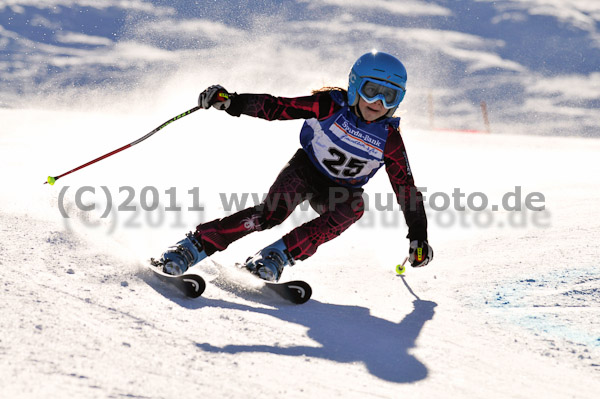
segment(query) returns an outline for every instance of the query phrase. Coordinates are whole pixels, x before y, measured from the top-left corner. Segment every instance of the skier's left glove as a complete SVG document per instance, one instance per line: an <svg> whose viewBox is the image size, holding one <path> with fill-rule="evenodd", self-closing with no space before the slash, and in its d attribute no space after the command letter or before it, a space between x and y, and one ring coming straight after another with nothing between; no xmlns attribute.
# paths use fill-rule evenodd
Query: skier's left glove
<svg viewBox="0 0 600 399"><path fill-rule="evenodd" d="M409 253L409 260L412 267L422 267L426 265L433 260L434 252L431 246L425 241L418 240L414 240L410 242Z"/></svg>
<svg viewBox="0 0 600 399"><path fill-rule="evenodd" d="M226 110L230 106L231 102L230 95L225 88L219 85L212 85L203 91L199 96L198 102L198 106L204 109L208 109L212 106L219 110Z"/></svg>

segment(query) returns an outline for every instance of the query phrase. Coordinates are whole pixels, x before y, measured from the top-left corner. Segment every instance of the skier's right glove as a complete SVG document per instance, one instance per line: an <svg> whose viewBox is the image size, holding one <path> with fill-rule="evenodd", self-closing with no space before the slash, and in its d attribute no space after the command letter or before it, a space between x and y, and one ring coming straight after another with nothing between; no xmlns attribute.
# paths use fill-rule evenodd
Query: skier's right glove
<svg viewBox="0 0 600 399"><path fill-rule="evenodd" d="M219 85L212 85L200 93L198 101L198 106L204 109L208 109L212 106L219 110L225 110L229 107L231 102L230 95L225 88Z"/></svg>
<svg viewBox="0 0 600 399"><path fill-rule="evenodd" d="M414 240L410 242L409 253L409 260L412 267L422 267L428 264L433 258L434 252L430 245L425 241L418 240Z"/></svg>

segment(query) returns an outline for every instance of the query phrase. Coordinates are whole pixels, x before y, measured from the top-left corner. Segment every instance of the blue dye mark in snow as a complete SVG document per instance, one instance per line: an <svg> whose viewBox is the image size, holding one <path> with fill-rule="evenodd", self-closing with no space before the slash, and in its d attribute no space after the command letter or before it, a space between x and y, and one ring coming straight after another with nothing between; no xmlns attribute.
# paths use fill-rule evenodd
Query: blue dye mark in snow
<svg viewBox="0 0 600 399"><path fill-rule="evenodd" d="M541 335L548 335L555 338L562 338L577 344L593 347L600 347L600 287L600 273L596 268L584 269L566 269L556 273L543 275L507 283L497 287L493 292L493 300L485 300L486 304L493 308L507 310L501 314L511 322Z"/></svg>

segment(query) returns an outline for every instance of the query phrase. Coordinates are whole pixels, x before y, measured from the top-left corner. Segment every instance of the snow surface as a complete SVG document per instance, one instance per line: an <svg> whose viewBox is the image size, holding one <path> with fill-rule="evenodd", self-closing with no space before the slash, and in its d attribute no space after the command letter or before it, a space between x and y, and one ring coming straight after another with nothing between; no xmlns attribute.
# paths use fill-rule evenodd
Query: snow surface
<svg viewBox="0 0 600 399"><path fill-rule="evenodd" d="M588 58L594 60L599 7L587 1L407 2L404 9L392 2L376 1L369 10L361 2L299 1L277 15L264 16L275 2L260 2L255 9L240 1L234 10L205 6L220 18L184 14L186 2L140 1L9 0L0 4L0 16L16 14L0 21L0 105L0 166L2 173L0 216L0 398L126 397L175 398L192 395L213 398L270 397L391 398L403 397L522 398L596 398L600 389L600 296L598 194L600 190L600 139L512 134L549 132L586 135L597 121L598 75L583 63L559 67L556 61L537 68L525 38L517 42L522 21L537 21L568 43L587 42ZM298 96L324 84L344 85L348 64L364 50L358 38L372 28L382 10L417 22L400 25L403 36L383 27L368 45L397 43L400 36L431 52L410 52L414 80L403 110L403 135L417 184L427 191L430 241L436 254L432 265L397 276L393 269L407 254L406 226L399 211L382 210L392 189L383 171L366 186L370 211L342 236L322 246L314 257L284 271L284 279L304 279L313 286L313 299L298 307L267 295L226 266L241 261L315 213L299 209L282 226L244 238L195 269L209 281L204 297L192 301L155 279L143 266L144 259L158 255L199 223L230 213L228 201L245 193L261 196L297 148L301 121L267 122L246 117L234 118L215 110L199 111L176 122L143 143L49 185L42 185L47 175L57 175L141 137L162 122L194 106L200 89L217 81L234 90ZM495 124L493 135L427 130L426 97L430 85L449 99L440 127L471 128L469 92L487 80L504 86L510 73L526 93L523 103L506 104L506 110L522 109L521 117ZM465 206L471 194L480 193L490 199L486 209L449 210L438 210L443 199L458 189L466 195L456 205ZM520 190L522 204L528 195L543 195L544 210L504 211L502 197ZM500 44L487 28L501 25L513 28ZM84 189L82 205L96 204L96 210L84 211L75 204L77 190ZM208 34L206 41L183 40L177 32ZM459 94L444 84L465 72ZM290 29L279 33L263 24L276 20ZM144 212L155 190L160 204L156 210ZM134 211L118 210L132 191ZM476 15L499 25L468 23ZM46 28L28 31L25 19ZM438 62L444 53L456 58L451 63ZM325 50L336 41L339 47L332 55ZM285 64L287 73L266 67ZM496 105L508 101L494 94Z"/></svg>
<svg viewBox="0 0 600 399"><path fill-rule="evenodd" d="M600 188L599 140L406 131L404 135L418 184L426 184L429 192L484 192L494 204L517 185L526 193L538 191L545 196L546 212L495 212L488 227L486 212L429 212L431 242L435 249L435 262L423 269L409 269L404 277L396 276L394 268L408 250L403 221L375 208L341 237L323 246L315 256L284 272L285 279L303 278L313 284L313 299L303 306L293 306L228 281L225 271L209 263L196 269L210 282L203 298L191 301L157 281L142 265L142 260L159 252L195 226L198 212L186 212L187 190L199 185L207 219L223 215L219 192L263 192L295 148L298 123L234 119L213 110L188 116L141 145L65 178L52 187L41 184L48 170L62 170L111 149L157 118L166 120L170 114L154 109L139 114L59 112L7 110L0 112L6 132L0 142L4 173L0 235L2 298L0 305L0 391L2 397L178 397L191 393L211 397L403 397L595 397L600 388L600 299L597 243L600 239L596 205ZM107 219L66 206L71 219L63 219L56 207L60 190L69 186L64 202L72 203L76 187L96 186L98 196L87 194L82 202L102 204L101 186L106 184L119 204L125 197L117 188L131 184L138 196L144 186L153 185L161 192L175 186L181 198L180 226L169 211L158 225L159 211L138 212L113 212ZM220 264L231 265L281 236L294 224L286 222L282 227L249 236L213 258ZM282 148L267 160L256 159L257 136L273 140L273 148ZM195 143L180 158L157 162L165 148L169 153L180 143ZM370 196L391 192L383 173L366 187ZM89 147L89 135L120 130ZM291 216L296 223L311 214L300 212ZM227 148L227 157L219 152L229 141L238 144Z"/></svg>

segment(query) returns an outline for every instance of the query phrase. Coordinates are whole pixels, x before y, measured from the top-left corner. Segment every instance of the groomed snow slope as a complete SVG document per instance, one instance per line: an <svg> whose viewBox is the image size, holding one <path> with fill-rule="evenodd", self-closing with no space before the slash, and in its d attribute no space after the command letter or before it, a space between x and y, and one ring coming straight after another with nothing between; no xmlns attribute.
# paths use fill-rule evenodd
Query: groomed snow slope
<svg viewBox="0 0 600 399"><path fill-rule="evenodd" d="M588 139L484 135L408 130L403 133L416 181L428 194L451 195L456 187L467 196L479 191L489 198L488 211L429 211L430 241L435 249L435 262L423 269L409 269L403 278L393 272L408 248L404 221L392 217L394 211L378 211L374 203L361 222L335 240L321 247L316 256L284 272L284 279L302 278L313 284L313 299L302 307L287 304L227 277L228 270L210 263L197 269L210 282L203 298L191 301L158 281L141 265L144 258L155 256L202 220L224 215L222 199L236 193L264 193L279 170L298 147L297 134L301 122L263 122L244 117L236 119L210 109L184 118L140 145L58 181L55 186L41 185L48 174L56 175L133 140L187 107L181 97L168 106L129 113L122 111L75 111L1 110L0 156L3 162L0 210L0 398L116 397L173 398L192 396L227 398L255 397L410 398L452 397L473 398L593 398L600 390L600 274L598 268L600 165L597 161L600 140ZM294 223L313 215L309 211L296 213L283 226L247 237L213 259L224 266L241 260L288 231ZM506 192L515 192L520 187L523 199L532 192L543 194L545 211L490 211ZM116 208L133 189L135 212L112 211L106 219L99 218L106 200L101 186L113 195ZM140 192L151 185L160 195L161 208L153 212L141 211ZM371 199L391 193L384 171L365 187ZM97 190L83 194L83 204L97 204L96 212L77 210L73 202L76 190L87 185ZM164 211L171 198L164 192L174 186L182 212ZM195 186L204 212L189 211ZM67 187L63 200L69 219L61 217L58 196Z"/></svg>

